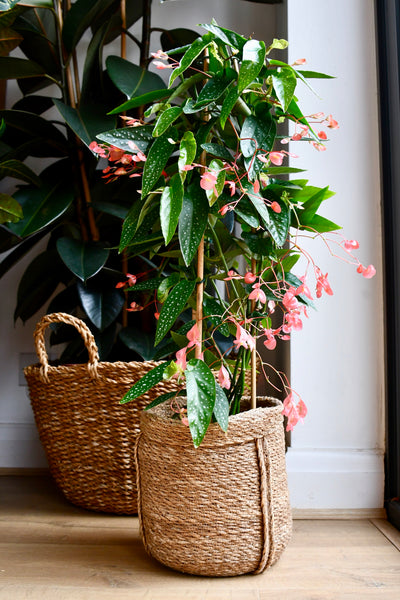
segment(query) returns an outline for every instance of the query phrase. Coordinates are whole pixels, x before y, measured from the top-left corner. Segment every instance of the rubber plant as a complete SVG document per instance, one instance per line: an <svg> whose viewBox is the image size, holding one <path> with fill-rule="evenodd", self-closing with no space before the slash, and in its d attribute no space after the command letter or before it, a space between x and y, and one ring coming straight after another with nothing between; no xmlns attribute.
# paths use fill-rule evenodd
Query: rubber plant
<svg viewBox="0 0 400 600"><path fill-rule="evenodd" d="M156 355L153 345L155 328L145 311L139 316L123 309L126 297L123 287L115 287L132 269L136 272L156 267L143 246L133 262L116 251L123 221L139 186L138 180L126 178L104 185L96 158L88 147L97 133L124 124L108 113L117 104L144 94L165 94L167 87L160 76L147 70L149 62L148 49L151 32L151 1L126 2L122 0L78 0L72 4L67 0L5 0L0 3L0 78L17 82L20 97L11 108L0 110L0 178L12 177L19 180L16 192L12 192L9 185L0 197L0 252L4 253L0 265L0 277L30 252L34 257L20 280L14 317L24 322L45 306L48 312L62 311L82 317L94 333L102 359L115 360L149 359ZM51 343L69 342L61 357L62 362L77 362L85 360L85 351L80 339L68 328L61 327L52 332ZM162 32L161 38L168 46L192 41L197 35L187 30ZM140 41L128 31L140 18L142 22L142 35ZM139 48L139 65L126 60L127 51ZM135 114L140 115L140 105L136 104ZM148 291L140 296L144 303ZM40 252L37 248L39 241L43 244Z"/></svg>
<svg viewBox="0 0 400 600"><path fill-rule="evenodd" d="M175 358L157 366L132 387L121 402L130 402L163 379L177 378L181 389L160 396L151 406L167 401L189 427L195 447L199 446L212 420L226 430L229 415L239 412L242 395L251 395L253 407L256 400L256 360L261 343L272 353L279 338L287 342L314 308L314 298L333 293L326 274L303 246L303 238L322 239L333 254L339 254L367 279L375 274L374 266L364 267L354 254L359 244L342 236L340 226L320 215L320 207L333 195L328 186L321 188L309 184L294 165L301 144L310 144L318 151L325 151L329 134L340 126L331 114L304 115L295 95L298 83L310 86L309 80L330 76L304 69L302 59L291 65L270 56L287 47L286 40L274 39L269 46L213 23L202 25L206 32L189 45L165 53L161 50L153 54L157 68L170 71L169 87L163 98L149 104L142 118L132 118L123 130L103 132L92 145L93 150L110 161L106 169L106 176L139 178L142 196L135 200L124 223L119 249L135 255L144 243L162 260L163 272L129 288L132 294L144 288L158 290L154 297L154 311L157 322L155 343L176 344ZM267 359L258 368L270 385L277 374L288 431L307 414L306 406L283 372L276 373ZM146 96L125 102L111 112L126 114L140 102L151 100ZM245 380L249 365L252 369L251 386ZM281 129L288 122L290 130ZM134 309L142 308L134 301Z"/></svg>

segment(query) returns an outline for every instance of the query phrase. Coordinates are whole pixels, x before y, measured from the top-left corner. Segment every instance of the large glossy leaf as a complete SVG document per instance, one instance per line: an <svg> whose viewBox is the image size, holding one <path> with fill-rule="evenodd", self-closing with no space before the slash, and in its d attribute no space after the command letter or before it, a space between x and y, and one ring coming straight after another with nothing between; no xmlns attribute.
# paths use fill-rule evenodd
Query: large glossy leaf
<svg viewBox="0 0 400 600"><path fill-rule="evenodd" d="M201 24L201 27L207 30L215 35L218 39L232 47L237 50L242 50L244 46L248 40L244 37L231 30L223 28L218 26L216 22L209 24Z"/></svg>
<svg viewBox="0 0 400 600"><path fill-rule="evenodd" d="M157 325L155 344L159 344L164 337L168 332L184 309L190 296L191 296L195 288L195 281L183 280L175 285L170 292L166 301L161 310Z"/></svg>
<svg viewBox="0 0 400 600"><path fill-rule="evenodd" d="M259 74L264 64L266 52L265 43L261 41L250 39L252 40L247 41L243 48L243 59L240 68L238 79L238 91L242 92L248 85L252 83Z"/></svg>
<svg viewBox="0 0 400 600"><path fill-rule="evenodd" d="M320 189L317 188L318 191L312 195L306 202L304 202L302 207L303 209L300 213L301 222L307 222L314 217L321 204L328 197L329 187L330 186Z"/></svg>
<svg viewBox="0 0 400 600"><path fill-rule="evenodd" d="M10 229L19 236L26 237L46 227L62 215L69 207L73 199L73 193L61 183L52 185L52 187L45 185L39 189L28 187L22 189L14 195L15 199L21 204L23 210L24 218L17 223L10 225Z"/></svg>
<svg viewBox="0 0 400 600"><path fill-rule="evenodd" d="M209 209L208 201L205 192L201 189L198 180L186 188L183 199L183 204L181 214L179 220L179 238L180 246L185 263L188 267L195 255L205 230L207 224Z"/></svg>
<svg viewBox="0 0 400 600"><path fill-rule="evenodd" d="M72 52L81 38L84 32L90 27L98 12L102 7L102 3L97 0L77 0L71 7L65 17L62 34L64 46L68 53Z"/></svg>
<svg viewBox="0 0 400 600"><path fill-rule="evenodd" d="M230 89L223 102L220 115L220 119L221 127L225 129L225 124L238 100L240 95L237 86L235 86Z"/></svg>
<svg viewBox="0 0 400 600"><path fill-rule="evenodd" d="M204 107L219 99L237 76L235 71L231 70L222 76L215 76L208 80L200 92L200 93L193 108Z"/></svg>
<svg viewBox="0 0 400 600"><path fill-rule="evenodd" d="M169 362L165 362L158 365L154 368L146 373L139 381L135 383L125 395L121 401L121 404L123 404L133 400L137 398L149 390L162 380L163 378L165 368L169 365L170 360Z"/></svg>
<svg viewBox="0 0 400 600"><path fill-rule="evenodd" d="M211 420L215 404L216 396L216 385L213 373L203 360L195 359L191 359L188 363L185 371L187 396L187 411L190 430L194 445L197 448L201 444Z"/></svg>
<svg viewBox="0 0 400 600"><path fill-rule="evenodd" d="M124 128L111 130L97 135L97 139L111 145L126 151L131 152L133 151L131 143L134 143L138 150L139 150L146 154L150 145L154 140L152 135L153 125L146 125L141 127L126 127Z"/></svg>
<svg viewBox="0 0 400 600"><path fill-rule="evenodd" d="M45 75L45 70L38 64L32 61L15 57L0 56L0 79L15 79L37 77L41 75Z"/></svg>
<svg viewBox="0 0 400 600"><path fill-rule="evenodd" d="M280 68L271 74L274 88L275 92L284 112L286 112L292 100L296 86L296 76L292 68Z"/></svg>
<svg viewBox="0 0 400 600"><path fill-rule="evenodd" d="M23 39L21 35L12 29L8 27L2 27L0 30L0 56L7 56L12 50L18 46Z"/></svg>
<svg viewBox="0 0 400 600"><path fill-rule="evenodd" d="M22 277L18 288L17 299L17 306L14 315L14 320L21 318L24 322L31 317L48 301L60 282L63 271L63 266L56 250L49 250L40 254L29 264Z"/></svg>
<svg viewBox="0 0 400 600"><path fill-rule="evenodd" d="M67 155L68 151L67 140L58 128L46 119L38 115L22 111L12 110L4 110L0 112L0 117L4 118L7 127L6 132L8 132L13 144L22 143L31 141L35 141L35 154L30 154L34 156L58 157ZM8 136L6 140L8 143Z"/></svg>
<svg viewBox="0 0 400 600"><path fill-rule="evenodd" d="M160 177L165 167L168 160L175 148L174 141L177 141L178 137L177 131L172 127L155 140L149 149L143 172L142 183L142 198L144 198L150 193Z"/></svg>
<svg viewBox="0 0 400 600"><path fill-rule="evenodd" d="M115 126L115 118L106 115L106 110L102 106L98 104L91 106L85 106L79 109L73 108L54 98L54 103L69 126L80 139L88 146L94 140L98 134Z"/></svg>
<svg viewBox="0 0 400 600"><path fill-rule="evenodd" d="M72 273L78 277L81 281L85 281L99 272L106 262L109 255L109 249L105 248L103 244L86 242L66 237L62 237L57 240L57 249L59 254L65 265L69 268Z"/></svg>
<svg viewBox="0 0 400 600"><path fill-rule="evenodd" d="M154 127L153 134L154 137L158 137L163 134L182 113L182 108L178 106L173 106L168 108L163 112L159 116Z"/></svg>
<svg viewBox="0 0 400 600"><path fill-rule="evenodd" d="M265 227L268 228L270 221L270 217L265 201L263 197L259 192L255 192L252 185L248 182L244 182L243 186L246 191L248 198L253 205L263 222Z"/></svg>
<svg viewBox="0 0 400 600"><path fill-rule="evenodd" d="M180 175L176 174L170 179L170 185L163 189L160 202L160 216L161 226L166 246L170 242L176 230L183 203L183 187Z"/></svg>
<svg viewBox="0 0 400 600"><path fill-rule="evenodd" d="M245 164L248 171L250 180L254 181L258 173L262 170L263 164L257 157L259 153L269 152L273 146L276 134L276 124L270 113L266 112L263 116L250 116L245 119L240 135L240 144L241 150L245 159Z"/></svg>
<svg viewBox="0 0 400 600"><path fill-rule="evenodd" d="M145 361L153 360L156 350L154 347L154 335L152 334L141 331L134 327L126 327L119 332L119 337L124 344L131 350L137 353Z"/></svg>
<svg viewBox="0 0 400 600"><path fill-rule="evenodd" d="M129 61L118 56L109 56L106 61L106 65L107 71L111 79L117 88L121 91L130 99L135 96L139 96L165 88L165 84L161 77L157 74L147 70L134 64Z"/></svg>
<svg viewBox="0 0 400 600"><path fill-rule="evenodd" d="M228 149L224 145L215 143L207 143L200 145L207 153L215 156L229 162L233 160L232 156Z"/></svg>
<svg viewBox="0 0 400 600"><path fill-rule="evenodd" d="M23 216L23 212L21 207L19 203L12 197L4 193L0 193L0 223L16 222L20 220Z"/></svg>
<svg viewBox="0 0 400 600"><path fill-rule="evenodd" d="M241 217L245 223L251 227L257 229L260 225L260 220L258 216L254 206L250 201L247 196L243 196L238 203L235 208L235 213Z"/></svg>
<svg viewBox="0 0 400 600"><path fill-rule="evenodd" d="M39 177L26 165L20 161L16 160L7 160L9 161L0 162L0 179L7 177L12 177L25 182L35 184L33 185L39 186L41 182Z"/></svg>
<svg viewBox="0 0 400 600"><path fill-rule="evenodd" d="M104 94L103 70L102 66L103 62L103 47L109 30L112 26L112 21L103 24L95 33L91 39L87 49L82 78L81 90L80 105L95 105L99 98L99 94Z"/></svg>
<svg viewBox="0 0 400 600"><path fill-rule="evenodd" d="M92 323L101 331L105 329L114 322L122 310L124 303L124 295L118 290L110 288L100 289L94 285L78 283L78 293L84 310Z"/></svg>
<svg viewBox="0 0 400 600"><path fill-rule="evenodd" d="M187 69L188 69L195 60L209 45L212 41L212 36L207 34L194 41L185 53L180 62L180 64L171 74L169 82L169 86L171 86L175 79L180 75Z"/></svg>
<svg viewBox="0 0 400 600"><path fill-rule="evenodd" d="M284 202L279 202L281 210L281 212L277 213L269 209L269 223L267 228L278 247L279 246L283 246L286 241L288 233L290 222L290 212L287 206Z"/></svg>

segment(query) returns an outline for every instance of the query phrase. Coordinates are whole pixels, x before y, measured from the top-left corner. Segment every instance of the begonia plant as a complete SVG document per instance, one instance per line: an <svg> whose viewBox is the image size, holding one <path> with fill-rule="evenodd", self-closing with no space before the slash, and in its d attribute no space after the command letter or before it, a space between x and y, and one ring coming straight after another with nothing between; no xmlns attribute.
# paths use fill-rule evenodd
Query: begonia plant
<svg viewBox="0 0 400 600"><path fill-rule="evenodd" d="M286 40L276 39L269 45L219 26L214 22L202 26L206 32L192 43L166 53L161 50L153 54L155 67L170 72L168 89L156 90L117 107L112 114L122 113L126 127L100 134L90 148L109 162L103 173L107 179L140 177L142 195L135 199L123 226L120 248L133 256L148 250L159 268L140 275L130 274L122 284L133 297L130 310L142 310L134 295L141 290L155 290L151 301L157 321L155 344L171 349L172 359L158 365L131 388L121 402L130 402L164 379L172 378L179 389L161 395L150 406L167 401L190 429L195 447L199 446L211 422L216 420L225 432L230 415L239 413L243 396L251 396L253 408L256 401L256 371L284 394L283 410L289 431L306 416L306 405L284 375L257 354L262 344L271 353L279 340L289 341L292 333L300 331L317 298L333 294L326 272L303 246L304 238L323 239L332 254L342 253L342 257L367 279L375 274L374 266L364 267L354 254L359 244L342 236L340 226L320 215L320 207L334 192L310 184L293 165L304 144L310 144L318 151L325 151L329 135L340 126L330 113L303 114L296 97L296 85L330 76L305 69L303 58L290 65L274 57L287 46ZM140 105L148 106L142 116L131 118L128 112ZM252 370L251 385L245 380L250 365Z"/></svg>

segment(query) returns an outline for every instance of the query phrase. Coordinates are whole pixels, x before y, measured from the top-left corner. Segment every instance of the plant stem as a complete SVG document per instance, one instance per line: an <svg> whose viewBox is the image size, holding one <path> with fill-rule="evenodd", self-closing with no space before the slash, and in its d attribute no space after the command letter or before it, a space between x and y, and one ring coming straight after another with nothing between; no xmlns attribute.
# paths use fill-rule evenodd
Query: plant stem
<svg viewBox="0 0 400 600"><path fill-rule="evenodd" d="M257 399L256 401L257 393L256 387L257 383L257 374L256 370L257 366L256 364L257 360L257 351L255 346L251 353L251 407L252 409L256 408L257 404ZM255 258L252 258L251 263L251 270L254 275L257 269L257 266ZM255 309L255 300L251 300L251 312L253 313ZM255 329L253 326L253 330Z"/></svg>
<svg viewBox="0 0 400 600"><path fill-rule="evenodd" d="M149 54L150 45L151 23L151 0L143 0L143 9L142 32L141 48L140 57L140 66L144 69L147 65Z"/></svg>

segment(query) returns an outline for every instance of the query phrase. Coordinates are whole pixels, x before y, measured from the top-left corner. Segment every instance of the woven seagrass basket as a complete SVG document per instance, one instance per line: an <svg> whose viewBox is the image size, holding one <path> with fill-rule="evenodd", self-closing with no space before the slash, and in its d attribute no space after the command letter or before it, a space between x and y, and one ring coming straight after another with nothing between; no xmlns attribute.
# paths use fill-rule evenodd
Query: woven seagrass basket
<svg viewBox="0 0 400 600"><path fill-rule="evenodd" d="M281 403L269 398L263 406L230 417L228 430L225 435L216 423L211 425L200 447L194 448L188 429L168 415L168 407L159 406L141 414L141 433L137 441L136 452L141 532L146 551L160 562L178 571L207 576L234 576L247 573L260 573L277 561L290 539L292 526L285 462L285 446Z"/></svg>
<svg viewBox="0 0 400 600"><path fill-rule="evenodd" d="M34 335L36 350L40 363L25 368L24 372L28 385L31 402L40 438L46 454L51 473L58 486L70 502L86 509L121 514L137 514L137 496L134 448L139 429L140 411L159 394L173 390L171 382L161 384L135 401L122 406L119 402L130 387L148 371L160 363L152 362L99 362L98 350L91 332L81 320L64 313L55 313L46 316L38 323ZM73 325L83 337L89 356L88 364L49 366L44 339L45 330L50 324L59 322Z"/></svg>

